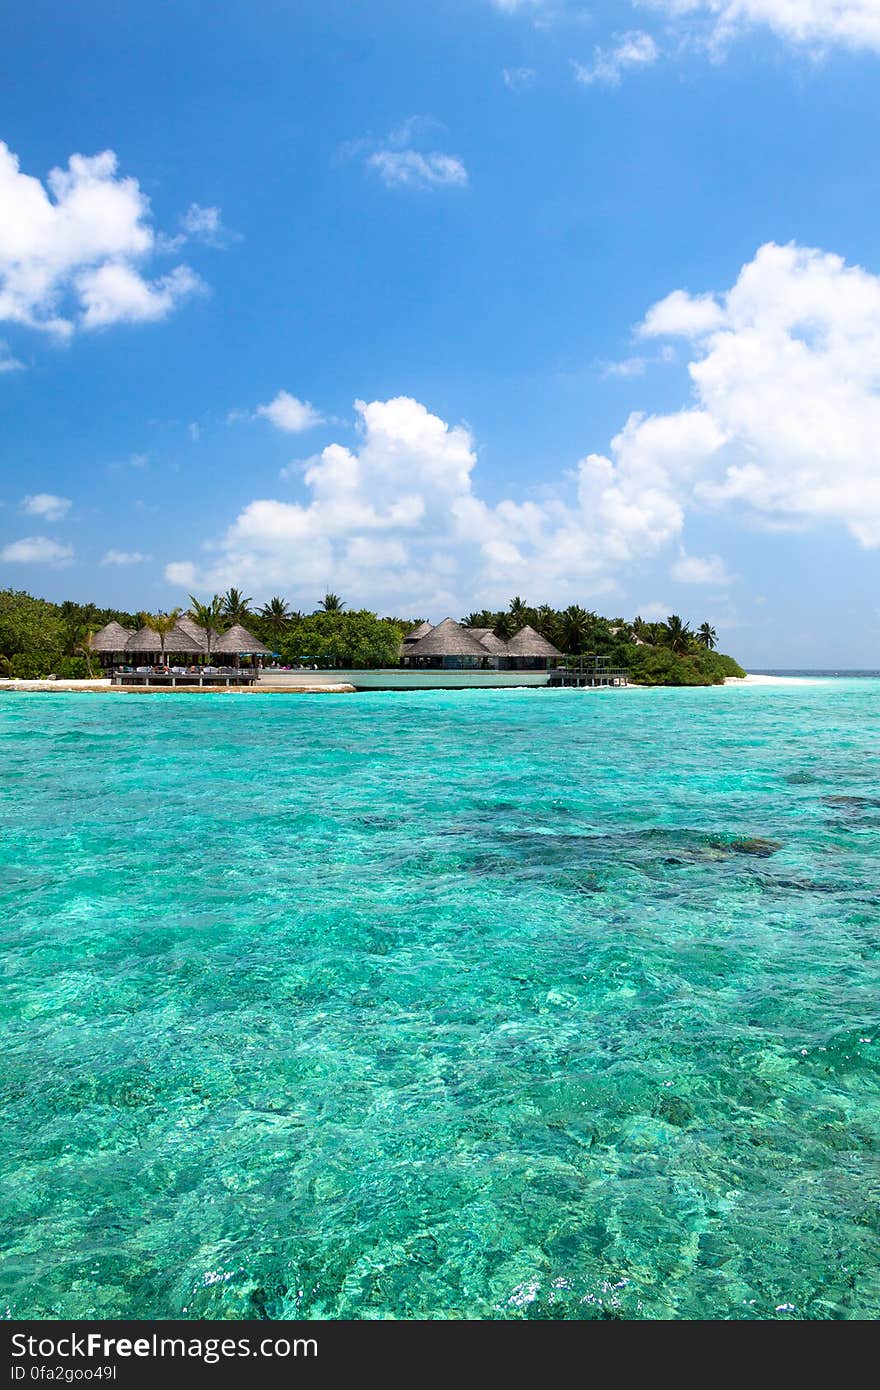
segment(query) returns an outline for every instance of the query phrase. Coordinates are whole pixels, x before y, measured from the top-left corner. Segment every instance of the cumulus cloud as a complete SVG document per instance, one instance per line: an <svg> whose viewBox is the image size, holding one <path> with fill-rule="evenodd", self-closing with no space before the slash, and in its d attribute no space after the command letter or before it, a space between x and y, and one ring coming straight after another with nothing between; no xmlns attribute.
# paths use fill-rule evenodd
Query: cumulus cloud
<svg viewBox="0 0 880 1390"><path fill-rule="evenodd" d="M731 583L732 579L721 557L717 555L704 557L689 555L682 551L672 567L671 571L672 577L682 583L701 584L725 587Z"/></svg>
<svg viewBox="0 0 880 1390"><path fill-rule="evenodd" d="M49 493L28 494L21 501L21 509L25 514L41 518L48 521L58 521L66 516L72 505L71 499Z"/></svg>
<svg viewBox="0 0 880 1390"><path fill-rule="evenodd" d="M638 417L612 443L611 458L591 455L578 465L567 500L485 502L473 488L476 446L466 425L451 426L414 399L404 397L357 404L361 438L356 450L333 443L304 465L302 480L308 497L301 503L262 498L247 505L213 549L215 558L202 565L179 560L166 568L170 582L208 591L241 581L259 592L280 585L305 597L331 575L334 585L356 594L368 589L372 601L390 606L454 607L477 596L488 602L502 602L511 586L530 584L544 595L560 598L607 591L616 564L661 545L681 530L682 508L657 485L661 464L671 450L678 464L692 449L701 457L714 441L714 427L698 412L688 412L672 427Z"/></svg>
<svg viewBox="0 0 880 1390"><path fill-rule="evenodd" d="M47 537L34 536L21 539L8 544L0 550L0 561L7 563L44 564L55 566L63 565L71 561L74 553L71 546L61 544Z"/></svg>
<svg viewBox="0 0 880 1390"><path fill-rule="evenodd" d="M109 150L92 157L72 154L66 169L56 168L49 173L46 185L21 171L17 157L0 142L0 318L69 338L77 328L94 329L120 322L154 321L166 317L182 299L203 287L196 274L184 265L153 281L143 275L144 264L159 248L151 223L149 201L134 178L117 176L117 156Z"/></svg>
<svg viewBox="0 0 880 1390"><path fill-rule="evenodd" d="M688 555L681 546L687 516L721 508L775 525L838 524L865 546L880 546L880 476L875 445L880 433L880 278L819 250L768 244L746 265L730 291L709 296L677 291L650 310L638 331L649 340L674 332L688 349L691 396L678 411L661 414L632 413L605 452L589 454L547 494L531 500L485 500L476 484L476 442L466 425L451 426L410 397L356 404L360 437L355 448L333 443L301 466L302 501L253 500L207 550L204 564L178 560L167 568L168 579L190 592L242 584L259 595L282 589L306 603L327 584L382 607L439 613L508 600L510 592L525 590L557 603L608 593L620 576L675 545L672 573L680 582L723 585L731 581L721 557Z"/></svg>
<svg viewBox="0 0 880 1390"><path fill-rule="evenodd" d="M121 567L143 563L151 559L150 555L135 551L128 552L116 549L109 549L102 557L101 564Z"/></svg>
<svg viewBox="0 0 880 1390"><path fill-rule="evenodd" d="M797 45L820 49L834 45L880 52L880 0L648 0L653 6L675 16L705 22L710 40L717 45L751 28L765 26L781 37Z"/></svg>
<svg viewBox="0 0 880 1390"><path fill-rule="evenodd" d="M728 293L711 301L681 292L654 307L640 329L647 336L673 332L690 340L693 356L689 369L699 407L711 418L724 441L720 471L707 470L695 487L695 499L713 504L734 504L773 521L807 523L826 520L844 525L865 546L880 546L880 474L875 443L880 434L880 278L820 250L772 243L761 248Z"/></svg>
<svg viewBox="0 0 880 1390"><path fill-rule="evenodd" d="M598 83L614 86L619 85L625 69L649 66L657 60L660 52L651 34L640 31L632 31L618 37L611 48L596 47L593 60L591 66L574 63L575 77L581 83L587 85Z"/></svg>
<svg viewBox="0 0 880 1390"><path fill-rule="evenodd" d="M324 423L324 417L307 401L302 401L285 390L280 390L272 401L257 407L255 415L268 419L277 429L290 433L300 433Z"/></svg>

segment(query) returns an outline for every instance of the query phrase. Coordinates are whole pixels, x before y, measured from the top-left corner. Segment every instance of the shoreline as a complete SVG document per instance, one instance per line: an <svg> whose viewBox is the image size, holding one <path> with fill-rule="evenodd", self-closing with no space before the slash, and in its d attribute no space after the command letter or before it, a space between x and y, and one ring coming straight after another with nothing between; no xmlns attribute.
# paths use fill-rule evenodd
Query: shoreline
<svg viewBox="0 0 880 1390"><path fill-rule="evenodd" d="M737 677L726 677L723 685L736 687L797 686L823 684L834 677L819 675L814 676L794 675L768 675L747 673L745 678Z"/></svg>
<svg viewBox="0 0 880 1390"><path fill-rule="evenodd" d="M146 695L214 694L233 695L312 694L341 694L358 693L356 686L348 682L312 681L278 683L267 680L248 687L222 687L114 685L107 679L60 680L0 678L0 693L43 694L79 693L83 694ZM766 688L771 687L795 687L827 684L836 677L823 673L814 675L748 674L744 677L726 677L724 687ZM717 686L662 687L662 688L717 689ZM627 688L631 690L652 688L634 683ZM524 688L511 686L507 689Z"/></svg>

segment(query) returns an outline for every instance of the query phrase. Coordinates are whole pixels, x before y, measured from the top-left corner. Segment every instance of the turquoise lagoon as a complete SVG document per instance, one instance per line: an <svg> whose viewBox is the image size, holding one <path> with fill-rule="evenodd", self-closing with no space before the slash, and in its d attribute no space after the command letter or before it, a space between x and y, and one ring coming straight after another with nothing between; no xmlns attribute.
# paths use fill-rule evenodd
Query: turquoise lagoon
<svg viewBox="0 0 880 1390"><path fill-rule="evenodd" d="M3 1305L12 1317L860 1318L877 1314L878 946L880 903L880 680L701 690L557 691L299 696L0 695L0 874L4 964L2 1105Z"/></svg>

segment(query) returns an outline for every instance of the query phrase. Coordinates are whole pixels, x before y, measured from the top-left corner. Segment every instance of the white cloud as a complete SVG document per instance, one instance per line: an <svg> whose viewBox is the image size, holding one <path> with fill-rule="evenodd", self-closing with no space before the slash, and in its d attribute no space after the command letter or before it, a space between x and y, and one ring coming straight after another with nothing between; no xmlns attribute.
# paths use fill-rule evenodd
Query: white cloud
<svg viewBox="0 0 880 1390"><path fill-rule="evenodd" d="M4 340L0 340L0 374L24 369L24 364L13 356L8 343Z"/></svg>
<svg viewBox="0 0 880 1390"><path fill-rule="evenodd" d="M645 337L668 336L697 337L721 326L724 321L724 310L713 295L692 296L683 290L677 290L653 306L637 329L639 335Z"/></svg>
<svg viewBox="0 0 880 1390"><path fill-rule="evenodd" d="M48 521L57 521L65 517L70 510L72 503L70 499L64 497L46 493L25 495L21 503L21 509L25 514L41 518Z"/></svg>
<svg viewBox="0 0 880 1390"><path fill-rule="evenodd" d="M83 309L82 323L85 328L98 328L121 322L147 322L165 318L182 298L205 289L202 282L188 267L181 266L150 284L129 266L119 263L104 265L78 276L77 286Z"/></svg>
<svg viewBox="0 0 880 1390"><path fill-rule="evenodd" d="M100 560L102 565L122 566L135 565L145 562L153 558L149 555L136 551L128 552L116 549L109 549Z"/></svg>
<svg viewBox="0 0 880 1390"><path fill-rule="evenodd" d="M0 551L0 561L7 563L44 564L55 566L63 565L72 560L74 552L71 546L58 543L46 537L27 537L8 544Z"/></svg>
<svg viewBox="0 0 880 1390"><path fill-rule="evenodd" d="M699 405L711 418L725 441L720 471L707 470L694 489L695 499L713 504L736 504L774 523L836 522L847 527L864 546L880 546L880 472L877 467L877 440L880 435L880 278L820 250L771 244L762 247L728 294L717 298L710 313L705 298L675 297L675 313L667 315L664 300L646 319L642 331L659 332L665 323L691 340L693 357L689 370Z"/></svg>
<svg viewBox="0 0 880 1390"><path fill-rule="evenodd" d="M591 66L573 63L577 81L587 85L598 83L615 86L619 84L625 69L649 66L659 58L659 50L652 36L642 31L632 31L618 37L611 48L597 47L594 52L594 60Z"/></svg>
<svg viewBox="0 0 880 1390"><path fill-rule="evenodd" d="M467 171L461 159L449 154L438 152L421 153L413 149L383 149L374 152L367 159L367 166L375 171L387 187L405 187L427 190L432 190L447 187L464 187L468 181Z"/></svg>
<svg viewBox="0 0 880 1390"><path fill-rule="evenodd" d="M193 202L181 219L181 225L186 236L203 241L209 245L215 246L222 245L227 235L226 229L222 225L220 209L215 206L203 207Z"/></svg>
<svg viewBox="0 0 880 1390"><path fill-rule="evenodd" d="M536 74L533 68L526 67L505 67L502 71L502 77L506 86L513 91L524 91L534 85Z"/></svg>
<svg viewBox="0 0 880 1390"><path fill-rule="evenodd" d="M463 161L457 156L440 150L422 148L430 142L435 144L445 132L445 127L433 117L426 115L411 115L380 138L370 136L346 143L339 152L342 158L362 158L366 168L390 188L405 188L426 191L467 186L468 173Z"/></svg>
<svg viewBox="0 0 880 1390"><path fill-rule="evenodd" d="M671 572L673 578L682 583L702 584L725 587L733 581L721 557L714 555L704 557L689 555L682 551L672 567Z"/></svg>
<svg viewBox="0 0 880 1390"><path fill-rule="evenodd" d="M261 596L282 587L304 603L327 585L382 607L435 614L508 600L511 592L528 592L549 602L592 601L673 544L679 548L671 570L679 582L723 585L731 581L720 555L692 556L680 549L686 516L722 507L774 527L841 524L865 546L880 546L880 472L876 463L880 423L880 278L821 251L768 244L743 268L732 290L708 298L679 291L650 310L640 330L647 336L673 330L689 348L692 398L682 409L665 414L632 413L605 453L589 454L558 485L533 499L485 501L475 483L477 447L467 426L451 427L412 398L357 403L361 437L355 449L334 442L301 466L302 501L254 500L209 549L205 565L176 561L165 573L175 584L213 591L234 582Z"/></svg>
<svg viewBox="0 0 880 1390"><path fill-rule="evenodd" d="M653 6L673 15L707 20L709 37L717 45L753 27L767 27L781 37L797 45L820 49L833 45L880 52L880 0L648 0Z"/></svg>
<svg viewBox="0 0 880 1390"><path fill-rule="evenodd" d="M334 443L304 465L302 480L307 496L303 503L261 498L246 506L211 552L218 557L201 566L189 561L176 561L165 570L170 582L207 591L243 582L257 593L282 585L306 600L331 578L334 586L387 607L458 608L462 603L505 601L512 589L527 585L548 598L572 598L608 591L617 565L654 549L679 533L683 520L680 506L659 485L659 470L667 456L678 463L693 453L702 456L715 442L715 428L698 412L685 412L672 423L634 418L612 445L612 459L591 456L578 465L567 502L553 496L539 501L486 503L472 487L477 451L466 426L451 427L410 397L357 404L362 439L356 451Z"/></svg>
<svg viewBox="0 0 880 1390"><path fill-rule="evenodd" d="M632 378L644 376L649 364L649 359L643 356L635 356L629 358L605 364L602 369L602 377Z"/></svg>
<svg viewBox="0 0 880 1390"><path fill-rule="evenodd" d="M135 179L117 177L117 156L109 150L93 157L72 154L66 169L56 168L49 173L46 187L37 179L21 172L16 156L0 142L0 319L47 331L66 339L79 327L92 329L118 322L151 321L167 316L181 299L202 285L191 269L183 265L151 283L138 268L157 250L157 240L150 223L150 205Z"/></svg>
<svg viewBox="0 0 880 1390"><path fill-rule="evenodd" d="M302 401L285 390L280 390L272 401L257 407L255 415L268 419L277 429L290 433L298 433L306 431L324 423L324 417L307 401Z"/></svg>

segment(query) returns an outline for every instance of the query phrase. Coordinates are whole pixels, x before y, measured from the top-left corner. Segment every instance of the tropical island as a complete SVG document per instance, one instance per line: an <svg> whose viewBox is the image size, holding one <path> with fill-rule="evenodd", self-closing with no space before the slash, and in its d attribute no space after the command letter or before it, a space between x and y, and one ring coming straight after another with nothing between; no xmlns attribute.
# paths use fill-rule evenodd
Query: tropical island
<svg viewBox="0 0 880 1390"><path fill-rule="evenodd" d="M575 604L559 611L548 605L533 606L516 596L505 610L474 610L458 622L448 619L434 627L424 618L381 617L365 609L350 609L338 595L327 592L313 613L297 612L279 595L258 606L237 587L206 602L189 595L189 604L166 613L136 613L68 600L57 604L14 589L0 589L0 677L32 680L53 676L63 680L92 679L101 672L103 656L115 640L120 657L134 634L144 634L137 650L148 649L164 663L182 631L201 634L191 650L202 655L226 654L237 665L240 659L337 670L386 669L418 663L439 645L436 639L422 647L424 640L449 625L458 635L464 661L476 662L479 652L488 660L526 670L531 663L562 657L593 660L627 672L629 683L654 686L710 686L747 674L733 657L718 652L716 631L708 621L695 627L674 613L663 622L607 617Z"/></svg>

